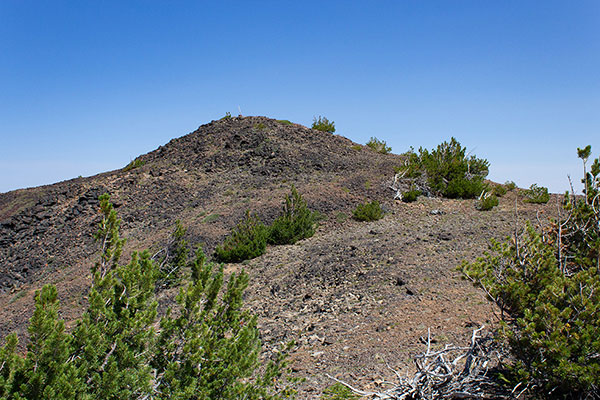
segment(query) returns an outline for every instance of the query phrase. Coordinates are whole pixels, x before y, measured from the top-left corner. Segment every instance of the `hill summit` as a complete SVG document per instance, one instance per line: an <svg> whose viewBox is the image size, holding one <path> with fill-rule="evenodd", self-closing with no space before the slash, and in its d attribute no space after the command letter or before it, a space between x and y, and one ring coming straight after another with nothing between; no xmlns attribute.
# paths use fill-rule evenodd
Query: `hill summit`
<svg viewBox="0 0 600 400"><path fill-rule="evenodd" d="M47 274L56 269L81 262L94 252L91 236L98 222L97 197L108 191L124 219L125 232L150 244L152 239L159 239L177 218L198 225L193 229L195 241L213 247L248 208L269 219L277 213L284 192L293 184L302 189L312 206L317 210L326 213L351 204L357 196L369 191L383 195L380 187L365 187L391 173L398 157L386 156L362 149L348 139L288 122L261 117L234 117L211 122L186 135L137 158L127 167L87 178L80 178L51 185L0 194L0 291L5 292L24 283L34 282L40 272ZM202 220L211 215L214 223L202 224Z"/></svg>
<svg viewBox="0 0 600 400"><path fill-rule="evenodd" d="M525 220L552 213L555 206L524 203L512 192L501 198L499 206L486 213L475 210L473 201L422 197L410 204L395 201L389 186L395 167L402 164L403 156L379 153L339 136L284 121L260 117L233 117L211 122L138 158L122 169L50 185L0 194L0 337L14 331L25 337L25 326L33 311L33 292L47 282L56 284L61 300L61 315L70 327L85 306L91 267L100 250L92 238L100 221L98 196L108 192L122 221L121 236L128 239L123 255L126 259L133 250L164 248L177 219L187 228L186 241L202 245L209 255L249 209L266 223L274 221L292 184L302 194L310 209L320 212L324 216L315 235L292 245L269 247L264 255L241 264L226 264L226 273L245 269L251 278L245 305L257 316L266 355L281 344L294 339L299 345L291 360L296 375L308 378L301 388L300 398L316 398L322 389L332 383L325 372L368 389L394 377L386 363L401 371L420 347L419 340L430 327L437 343L462 343L470 337L472 327L494 322L494 311L481 291L461 279L455 267L464 259L471 260L486 249L490 238L503 239ZM360 203L374 200L381 202L386 212L383 219L371 223L352 220L352 210Z"/></svg>

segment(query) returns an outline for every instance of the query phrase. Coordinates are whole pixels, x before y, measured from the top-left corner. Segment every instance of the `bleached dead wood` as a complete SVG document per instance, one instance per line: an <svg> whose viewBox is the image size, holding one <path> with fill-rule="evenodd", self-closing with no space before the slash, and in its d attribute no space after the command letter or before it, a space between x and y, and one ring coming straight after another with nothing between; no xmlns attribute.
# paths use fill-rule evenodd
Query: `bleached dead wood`
<svg viewBox="0 0 600 400"><path fill-rule="evenodd" d="M366 392L358 389L345 382L328 375L332 379L346 386L355 393L375 399L385 400L450 399L500 399L517 398L518 393L505 392L491 377L490 369L497 365L500 354L496 345L491 335L482 335L483 327L473 330L469 346L461 347L447 344L443 349L433 350L431 336L429 329L426 344L427 348L425 352L414 357L416 372L411 376L404 376L397 371L388 366L395 374L398 381L389 389L379 392Z"/></svg>
<svg viewBox="0 0 600 400"><path fill-rule="evenodd" d="M408 171L409 170L404 170L406 171L396 173L391 184L390 183L389 188L395 192L394 200L402 200L402 191L400 185L401 179L405 176Z"/></svg>

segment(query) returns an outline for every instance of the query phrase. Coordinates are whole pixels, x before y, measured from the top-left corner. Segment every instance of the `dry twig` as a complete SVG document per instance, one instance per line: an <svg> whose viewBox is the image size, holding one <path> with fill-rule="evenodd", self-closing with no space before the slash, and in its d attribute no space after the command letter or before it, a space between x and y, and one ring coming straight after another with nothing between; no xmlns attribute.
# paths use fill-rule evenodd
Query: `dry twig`
<svg viewBox="0 0 600 400"><path fill-rule="evenodd" d="M427 348L425 353L415 356L414 360L417 371L413 376L404 377L397 371L391 368L399 381L393 388L380 392L367 392L359 390L347 383L327 375L332 379L346 386L356 393L365 396L369 396L374 399L387 400L448 399L502 399L515 398L514 395L500 387L490 375L490 368L496 366L500 357L499 350L491 335L480 335L485 326L473 330L469 346L461 347L447 344L443 349L437 350L432 349L431 335L429 331L426 344Z"/></svg>

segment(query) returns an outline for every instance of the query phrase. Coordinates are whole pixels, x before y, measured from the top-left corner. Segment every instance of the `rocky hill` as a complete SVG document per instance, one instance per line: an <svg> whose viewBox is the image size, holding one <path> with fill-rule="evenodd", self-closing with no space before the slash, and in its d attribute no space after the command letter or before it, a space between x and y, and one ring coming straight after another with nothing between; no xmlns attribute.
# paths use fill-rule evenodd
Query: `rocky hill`
<svg viewBox="0 0 600 400"><path fill-rule="evenodd" d="M24 336L24 327L32 312L34 291L47 282L58 286L65 320L73 322L85 306L90 267L99 251L92 237L100 220L97 196L108 191L123 221L122 236L128 238L125 253L144 248L158 249L165 243L177 218L188 228L186 239L191 243L203 243L209 255L248 209L254 211L266 222L272 221L279 212L285 195L293 183L312 208L325 216L315 236L290 246L270 247L265 255L243 264L251 279L245 303L258 317L266 351L292 339L299 343L291 364L298 375L306 378L300 398L313 398L332 382L324 374L329 373L368 389L394 377L386 363L402 369L419 346L419 338L431 328L438 343L464 341L473 326L494 323L494 311L482 293L461 279L455 268L464 259L471 260L485 249L490 238L504 238L527 219L542 219L556 208L554 200L543 206L523 203L513 191L499 200L501 205L488 212L477 212L472 201L423 198L411 205L395 201L388 185L402 156L380 154L343 137L264 117L239 117L214 121L135 160L127 168L41 187L0 194L0 337L15 330ZM380 200L389 212L382 220L364 224L350 219L352 208L366 200ZM243 268L237 263L226 266L229 272Z"/></svg>

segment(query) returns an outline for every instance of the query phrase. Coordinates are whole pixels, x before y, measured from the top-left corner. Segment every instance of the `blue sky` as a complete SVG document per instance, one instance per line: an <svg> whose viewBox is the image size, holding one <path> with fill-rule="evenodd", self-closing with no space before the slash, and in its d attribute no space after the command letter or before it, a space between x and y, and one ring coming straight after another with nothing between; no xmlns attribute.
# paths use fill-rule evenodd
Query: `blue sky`
<svg viewBox="0 0 600 400"><path fill-rule="evenodd" d="M337 133L363 144L372 136L385 140L398 154L412 146L431 148L453 136L478 156L490 160L490 178L500 182L512 179L524 188L536 182L560 193L568 188L567 173L578 183L581 168L575 149L591 143L594 156L600 154L600 2L594 1L327 1L46 1L2 0L0 8L0 192L94 174L122 167L132 159L225 114L263 115L310 125L314 116L323 115L336 122Z"/></svg>

